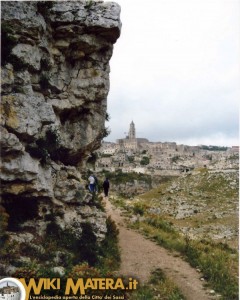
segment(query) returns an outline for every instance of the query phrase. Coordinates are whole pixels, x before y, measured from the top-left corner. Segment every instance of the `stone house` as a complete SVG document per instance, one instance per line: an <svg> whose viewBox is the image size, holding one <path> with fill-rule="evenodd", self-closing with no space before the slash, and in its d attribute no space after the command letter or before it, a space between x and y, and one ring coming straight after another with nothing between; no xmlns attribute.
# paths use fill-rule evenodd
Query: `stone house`
<svg viewBox="0 0 240 300"><path fill-rule="evenodd" d="M112 157L102 157L98 159L96 163L96 167L100 167L104 168L107 167L107 168L111 166L113 161Z"/></svg>
<svg viewBox="0 0 240 300"><path fill-rule="evenodd" d="M0 300L20 300L20 293L19 288L14 286L9 286L8 283L6 287L4 287L0 288Z"/></svg>

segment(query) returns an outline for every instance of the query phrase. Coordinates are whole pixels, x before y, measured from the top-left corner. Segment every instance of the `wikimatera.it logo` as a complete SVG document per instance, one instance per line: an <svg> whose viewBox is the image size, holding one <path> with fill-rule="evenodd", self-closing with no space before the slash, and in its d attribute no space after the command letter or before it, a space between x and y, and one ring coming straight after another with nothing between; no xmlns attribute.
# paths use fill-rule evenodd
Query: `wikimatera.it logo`
<svg viewBox="0 0 240 300"><path fill-rule="evenodd" d="M108 290L117 291L121 290L124 291L136 290L138 283L137 279L129 278L127 282L121 278L78 278L76 281L72 278L67 278L63 293L66 296L45 296L41 295L42 292L50 290L55 291L60 290L64 287L61 284L61 278L38 278L40 279L30 278L29 280L25 280L25 278L5 278L0 280L0 290L2 285L1 296L1 300L9 300L10 286L15 286L11 290L16 292L18 290L19 293L14 296L12 296L11 300L42 300L48 300L52 299L59 300L74 300L89 299L94 300L100 299L100 300L104 299L117 300L124 299L124 296L114 295L107 295L103 296L99 295L94 295L94 291ZM91 297L87 295L87 292L91 291ZM4 293L5 290L6 296Z"/></svg>

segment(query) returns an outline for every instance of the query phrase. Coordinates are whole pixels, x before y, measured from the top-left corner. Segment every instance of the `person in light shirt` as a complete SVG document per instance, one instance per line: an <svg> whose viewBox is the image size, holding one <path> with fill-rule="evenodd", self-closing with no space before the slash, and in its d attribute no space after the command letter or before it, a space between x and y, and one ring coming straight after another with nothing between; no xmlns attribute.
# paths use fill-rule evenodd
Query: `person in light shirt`
<svg viewBox="0 0 240 300"><path fill-rule="evenodd" d="M93 193L95 188L95 179L93 175L90 175L88 179L89 181L89 189L91 193Z"/></svg>

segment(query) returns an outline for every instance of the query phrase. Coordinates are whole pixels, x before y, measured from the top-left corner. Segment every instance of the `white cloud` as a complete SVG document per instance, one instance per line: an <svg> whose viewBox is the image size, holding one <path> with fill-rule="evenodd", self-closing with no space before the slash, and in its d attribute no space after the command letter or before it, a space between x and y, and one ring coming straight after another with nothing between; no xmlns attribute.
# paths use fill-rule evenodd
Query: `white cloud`
<svg viewBox="0 0 240 300"><path fill-rule="evenodd" d="M107 139L112 140L123 136L124 132L128 130L129 123L134 120L139 134L152 140L185 141L196 141L196 144L214 140L216 144L222 144L229 145L238 143L238 119L239 83L240 77L239 66L240 34L239 11L240 5L237 0L184 0L180 1L174 0L117 0L123 9L121 18L123 24L121 36L114 47L114 52L111 62L111 88L108 99L108 109L112 118L109 124L113 133Z"/></svg>

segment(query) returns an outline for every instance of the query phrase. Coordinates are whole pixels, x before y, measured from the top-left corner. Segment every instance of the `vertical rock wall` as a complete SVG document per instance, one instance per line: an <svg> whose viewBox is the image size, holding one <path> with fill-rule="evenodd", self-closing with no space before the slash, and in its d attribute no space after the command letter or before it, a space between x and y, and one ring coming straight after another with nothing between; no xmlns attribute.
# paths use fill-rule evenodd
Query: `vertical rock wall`
<svg viewBox="0 0 240 300"><path fill-rule="evenodd" d="M79 169L84 163L89 154L100 146L101 139L108 133L104 125L106 116L107 98L109 87L109 61L112 55L113 46L120 34L121 23L119 18L120 8L116 3L97 1L53 1L40 2L10 1L2 3L2 91L1 114L1 145L2 167L1 171L2 189L2 197L1 202L7 211L14 231L14 218L18 220L21 233L26 228L32 227L33 234L28 234L33 241L35 235L44 235L49 215L54 214L60 226L74 229L77 235L81 233L81 223L87 221L93 224L94 231L98 239L102 239L106 230L105 214L90 204L91 198L85 188ZM19 232L18 239L22 237Z"/></svg>

